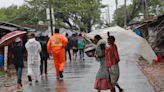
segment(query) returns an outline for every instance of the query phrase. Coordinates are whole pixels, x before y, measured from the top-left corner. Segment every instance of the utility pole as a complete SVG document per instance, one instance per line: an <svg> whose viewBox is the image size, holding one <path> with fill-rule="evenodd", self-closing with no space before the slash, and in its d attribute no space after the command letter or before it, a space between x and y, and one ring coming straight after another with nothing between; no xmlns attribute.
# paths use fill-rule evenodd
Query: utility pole
<svg viewBox="0 0 164 92"><path fill-rule="evenodd" d="M116 6L116 11L118 8L118 0L115 0Z"/></svg>
<svg viewBox="0 0 164 92"><path fill-rule="evenodd" d="M50 19L50 23L51 35L53 35L53 24L52 15L52 11L51 0L48 0L49 4L48 2L49 6L49 11L50 15L49 13Z"/></svg>
<svg viewBox="0 0 164 92"><path fill-rule="evenodd" d="M127 1L125 0L124 0L124 4L125 10L124 8L125 12L124 23L124 27L128 26L127 25L127 9L126 5Z"/></svg>
<svg viewBox="0 0 164 92"><path fill-rule="evenodd" d="M147 4L147 0L142 0L143 12L144 16L144 20L147 20L148 18L148 17Z"/></svg>
<svg viewBox="0 0 164 92"><path fill-rule="evenodd" d="M110 27L110 5L108 5L107 12L108 24Z"/></svg>
<svg viewBox="0 0 164 92"><path fill-rule="evenodd" d="M116 11L118 8L118 0L115 0L116 7ZM117 25L117 22L114 24Z"/></svg>

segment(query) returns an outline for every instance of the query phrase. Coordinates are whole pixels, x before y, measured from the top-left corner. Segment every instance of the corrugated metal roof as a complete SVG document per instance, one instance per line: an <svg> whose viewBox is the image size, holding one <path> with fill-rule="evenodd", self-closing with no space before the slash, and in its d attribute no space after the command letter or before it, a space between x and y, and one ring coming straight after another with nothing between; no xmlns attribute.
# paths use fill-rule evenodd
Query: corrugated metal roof
<svg viewBox="0 0 164 92"><path fill-rule="evenodd" d="M0 25L0 29L4 30L13 31L17 30L17 28L4 26L2 25Z"/></svg>
<svg viewBox="0 0 164 92"><path fill-rule="evenodd" d="M21 26L16 24L4 22L0 21L0 26L6 26L6 27L1 27L9 30L12 30L13 31L12 27L13 28L17 29L16 30L29 31L33 29L30 28ZM10 28L5 28L8 27Z"/></svg>

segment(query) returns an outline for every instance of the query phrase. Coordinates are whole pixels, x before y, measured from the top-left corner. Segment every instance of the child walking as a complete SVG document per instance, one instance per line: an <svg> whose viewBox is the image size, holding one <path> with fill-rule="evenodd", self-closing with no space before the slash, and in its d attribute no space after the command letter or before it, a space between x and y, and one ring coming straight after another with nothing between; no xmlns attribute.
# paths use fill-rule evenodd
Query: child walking
<svg viewBox="0 0 164 92"><path fill-rule="evenodd" d="M112 87L110 83L109 77L109 73L106 68L106 66L105 62L106 64L105 59L105 45L106 47L105 43L106 44L104 40L102 40L101 36L97 35L94 37L93 43L96 44L95 56L97 61L100 63L100 67L98 72L97 73L95 83L94 88L97 89L98 92L101 92L101 90L105 90L112 89L111 87Z"/></svg>
<svg viewBox="0 0 164 92"><path fill-rule="evenodd" d="M113 87L112 92L116 92L115 85L119 90L119 92L123 92L123 89L119 86L118 81L120 73L119 70L119 64L117 64L121 61L120 60L116 44L115 43L115 37L114 36L110 36L108 32L108 40L107 38L109 47L106 48L106 66L108 69L111 81L112 87L112 89Z"/></svg>

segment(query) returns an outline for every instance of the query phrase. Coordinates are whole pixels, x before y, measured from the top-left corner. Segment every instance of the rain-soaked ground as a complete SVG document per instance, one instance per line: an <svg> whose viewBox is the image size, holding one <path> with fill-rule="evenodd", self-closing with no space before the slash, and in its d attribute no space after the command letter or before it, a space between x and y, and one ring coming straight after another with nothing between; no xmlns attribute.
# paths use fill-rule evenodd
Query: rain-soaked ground
<svg viewBox="0 0 164 92"><path fill-rule="evenodd" d="M94 60L96 59L86 57L85 62L79 62L75 63L76 62L69 63L68 61L65 67L64 78L64 80L58 81L60 80L56 80L55 75L54 69L50 69L52 70L48 72L48 79L41 79L38 84L37 82L36 84L34 81L32 86L28 84L24 86L24 88L23 92L96 92L96 90L94 88L94 83L96 74L99 67L99 63ZM153 88L149 83L147 79L140 70L137 63L133 60L127 59L122 58L122 60L120 64L121 76L120 74L119 84L124 88L125 92L154 92L154 90ZM105 92L110 92L109 90L107 91L102 91Z"/></svg>

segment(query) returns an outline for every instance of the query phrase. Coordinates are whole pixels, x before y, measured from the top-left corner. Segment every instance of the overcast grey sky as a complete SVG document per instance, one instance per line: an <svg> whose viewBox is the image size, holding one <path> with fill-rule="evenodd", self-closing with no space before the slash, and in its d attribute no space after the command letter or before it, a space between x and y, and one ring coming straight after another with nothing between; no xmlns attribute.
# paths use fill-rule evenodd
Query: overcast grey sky
<svg viewBox="0 0 164 92"><path fill-rule="evenodd" d="M110 21L114 20L112 19L113 17L113 15L116 8L115 0L102 0L102 3L106 5L109 5ZM107 11L108 13L107 7L106 9L102 9L102 13L103 11L102 15L106 20L107 18ZM124 5L124 0L118 0L118 8L120 5ZM132 0L127 0L127 4L130 4Z"/></svg>
<svg viewBox="0 0 164 92"><path fill-rule="evenodd" d="M24 2L24 0L0 0L0 8L5 7L9 7L11 5L19 5L19 6L23 4ZM112 16L115 10L115 6L116 8L115 4L115 0L103 0L102 3L110 6L110 17L112 21ZM121 5L125 4L124 3L124 0L118 0L118 4ZM104 12L103 16L106 18L107 9L103 9L102 12ZM132 0L127 0L128 5L131 1Z"/></svg>
<svg viewBox="0 0 164 92"><path fill-rule="evenodd" d="M0 0L0 8L5 7L9 7L11 5L22 5L24 2L24 0Z"/></svg>

